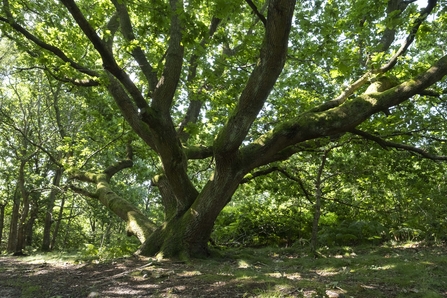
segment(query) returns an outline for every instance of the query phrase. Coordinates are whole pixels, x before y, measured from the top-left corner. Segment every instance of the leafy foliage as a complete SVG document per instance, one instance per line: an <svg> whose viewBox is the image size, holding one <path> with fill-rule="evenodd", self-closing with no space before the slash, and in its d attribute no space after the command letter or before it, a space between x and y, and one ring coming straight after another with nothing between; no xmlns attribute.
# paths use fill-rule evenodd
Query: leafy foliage
<svg viewBox="0 0 447 298"><path fill-rule="evenodd" d="M259 1L123 1L14 1L4 0L0 12L1 45L0 76L0 194L10 229L8 247L25 239L31 244L48 241L50 232L54 235L53 247L72 248L83 246L84 254L105 253L108 243L116 244L124 233L136 236L141 244L139 254L183 257L206 253L210 234L217 245L290 245L304 243L318 232L321 245L340 245L391 240L416 240L437 241L445 235L446 223L443 185L446 155L446 89L447 59L445 55L446 19L445 1L430 1L422 8L412 1L289 1L281 0ZM111 215L116 214L126 224L119 224ZM384 81L394 82L388 86L377 84ZM127 252L117 246L117 253Z"/></svg>

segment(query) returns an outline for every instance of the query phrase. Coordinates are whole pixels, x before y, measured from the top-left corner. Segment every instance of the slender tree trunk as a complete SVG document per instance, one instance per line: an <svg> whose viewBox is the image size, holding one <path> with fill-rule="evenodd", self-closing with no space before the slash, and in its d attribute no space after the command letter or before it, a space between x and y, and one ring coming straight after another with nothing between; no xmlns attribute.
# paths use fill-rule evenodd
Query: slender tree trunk
<svg viewBox="0 0 447 298"><path fill-rule="evenodd" d="M17 188L14 194L13 207L11 217L10 225L10 229L8 239L7 251L11 253L11 252L15 252L17 246L18 228L19 219L20 215L19 214L21 199Z"/></svg>
<svg viewBox="0 0 447 298"><path fill-rule="evenodd" d="M63 213L65 201L65 197L63 196L62 195L61 204L59 210L58 216L56 222L53 233L53 237L52 237L49 249L51 250L55 248L57 238L62 220Z"/></svg>
<svg viewBox="0 0 447 298"><path fill-rule="evenodd" d="M29 201L25 199L24 198L23 203L22 214L21 214L18 227L17 237L17 241L14 253L20 255L25 247L26 239L26 224L29 211Z"/></svg>
<svg viewBox="0 0 447 298"><path fill-rule="evenodd" d="M51 247L51 228L53 221L53 211L56 197L59 192L57 188L59 187L63 171L59 168L55 171L55 175L53 178L53 188L52 188L48 198L48 203L46 207L46 212L44 226L42 245L42 251L50 251Z"/></svg>
<svg viewBox="0 0 447 298"><path fill-rule="evenodd" d="M5 203L0 204L0 248L1 246L3 233L4 227L4 219L5 209L7 205L6 201Z"/></svg>
<svg viewBox="0 0 447 298"><path fill-rule="evenodd" d="M314 214L312 228L311 244L310 242L311 248L311 253L315 253L318 247L318 233L319 221L321 213L321 191L320 189L316 190L316 191L314 207Z"/></svg>
<svg viewBox="0 0 447 298"><path fill-rule="evenodd" d="M22 210L21 215L19 221L17 235L17 241L14 253L21 256L23 250L25 246L26 228L27 219L29 214L30 204L29 196L30 195L25 185L25 166L27 162L27 159L23 159L20 166L19 171L18 185L22 199Z"/></svg>
<svg viewBox="0 0 447 298"><path fill-rule="evenodd" d="M103 226L103 231L100 243L100 248L101 248L109 243L110 243L110 236L112 225L109 221L104 228Z"/></svg>
<svg viewBox="0 0 447 298"><path fill-rule="evenodd" d="M72 217L73 213L73 206L71 206L67 224L65 229L64 242L64 247L67 247L67 245L70 233ZM59 217L60 219L62 218L60 217Z"/></svg>
<svg viewBox="0 0 447 298"><path fill-rule="evenodd" d="M94 243L96 240L97 231L96 224L96 219L92 217L92 218L89 219L90 227L90 233L91 237L90 241Z"/></svg>
<svg viewBox="0 0 447 298"><path fill-rule="evenodd" d="M322 185L322 176L327 157L329 150L325 150L323 155L321 163L318 170L316 179L315 184L315 193L314 214L312 228L312 233L310 246L311 252L315 254L318 247L318 235L319 221L321 213Z"/></svg>
<svg viewBox="0 0 447 298"><path fill-rule="evenodd" d="M39 209L37 203L40 197L40 192L37 197L33 199L34 203L31 207L30 215L25 225L25 245L30 246L32 246L33 238L34 225L38 217L39 213Z"/></svg>

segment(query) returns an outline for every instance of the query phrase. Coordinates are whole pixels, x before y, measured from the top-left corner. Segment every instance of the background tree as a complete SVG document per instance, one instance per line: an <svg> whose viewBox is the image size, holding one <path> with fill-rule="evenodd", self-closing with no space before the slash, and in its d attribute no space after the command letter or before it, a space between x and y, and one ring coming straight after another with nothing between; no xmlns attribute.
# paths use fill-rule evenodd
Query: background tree
<svg viewBox="0 0 447 298"><path fill-rule="evenodd" d="M394 114L399 107L409 105L405 115L393 118L396 123L412 113L421 114L420 105L442 99L442 81L447 72L447 58L442 50L445 40L445 8L436 1L427 1L426 7L420 9L410 1L310 1L298 4L294 1L274 0L259 3L234 1L158 1L150 4L130 1L103 1L93 4L87 1L62 0L58 2L21 2L4 0L0 17L4 34L15 41L20 50L29 53L31 63L44 69L48 74L72 87L71 91L78 96L93 96L100 104L89 103L81 112L105 116L108 110L112 121L119 122L118 110L129 126L150 151L143 158L156 154L160 161L158 175L151 180L159 190L166 220L158 227L137 207L128 200L127 194L114 191L112 178L133 165L134 153L129 143L118 146L122 159L110 164L111 158L97 165L73 162L64 166L73 181L71 188L78 193L96 199L126 222L128 233L136 236L142 244L138 252L145 255L195 256L207 253L207 244L217 217L230 200L246 175L260 168L289 158L299 152L324 146L346 133L361 136L385 146L406 149L436 160L441 137L434 138L433 127L411 138L383 140L373 126L383 128L388 120L382 112ZM376 83L385 74L397 77L396 86L375 92L365 92L367 85ZM423 145L430 138L430 152L414 147ZM207 165L197 180L197 165ZM104 131L104 136L115 136L117 131ZM81 87L93 88L84 92ZM127 140L137 142L133 136Z"/></svg>

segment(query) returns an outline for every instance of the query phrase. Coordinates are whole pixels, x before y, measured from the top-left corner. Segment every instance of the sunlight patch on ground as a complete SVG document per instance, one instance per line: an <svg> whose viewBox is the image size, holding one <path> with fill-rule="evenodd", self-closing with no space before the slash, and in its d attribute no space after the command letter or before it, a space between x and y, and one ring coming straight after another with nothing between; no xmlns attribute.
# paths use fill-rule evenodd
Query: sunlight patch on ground
<svg viewBox="0 0 447 298"><path fill-rule="evenodd" d="M160 285L157 284L153 284L147 283L145 284L140 284L134 287L137 287L135 288L148 289L155 289L160 288Z"/></svg>
<svg viewBox="0 0 447 298"><path fill-rule="evenodd" d="M337 271L333 271L336 269L327 269L323 270L318 270L314 271L320 276L333 276L339 274L339 272Z"/></svg>
<svg viewBox="0 0 447 298"><path fill-rule="evenodd" d="M225 272L221 272L217 273L217 275L224 276L234 276L234 274L233 273Z"/></svg>
<svg viewBox="0 0 447 298"><path fill-rule="evenodd" d="M117 287L113 287L109 290L103 291L102 294L117 295L124 296L137 295L141 295L146 294L146 291L140 290L131 289L127 287L125 288Z"/></svg>
<svg viewBox="0 0 447 298"><path fill-rule="evenodd" d="M298 273L293 273L291 274L287 274L286 277L287 279L294 280L301 280L302 278L302 276Z"/></svg>
<svg viewBox="0 0 447 298"><path fill-rule="evenodd" d="M178 276L185 277L198 276L203 274L199 271L184 271L180 273L177 273Z"/></svg>
<svg viewBox="0 0 447 298"><path fill-rule="evenodd" d="M248 268L250 267L250 263L249 265L245 260L239 260L238 263L238 268L244 268L242 269Z"/></svg>
<svg viewBox="0 0 447 298"><path fill-rule="evenodd" d="M285 274L283 273L278 272L274 272L272 273L266 273L265 275L270 277L279 278L285 277Z"/></svg>
<svg viewBox="0 0 447 298"><path fill-rule="evenodd" d="M393 269L397 266L393 264L388 264L390 265L379 266L375 265L371 265L368 269L373 270L388 270Z"/></svg>

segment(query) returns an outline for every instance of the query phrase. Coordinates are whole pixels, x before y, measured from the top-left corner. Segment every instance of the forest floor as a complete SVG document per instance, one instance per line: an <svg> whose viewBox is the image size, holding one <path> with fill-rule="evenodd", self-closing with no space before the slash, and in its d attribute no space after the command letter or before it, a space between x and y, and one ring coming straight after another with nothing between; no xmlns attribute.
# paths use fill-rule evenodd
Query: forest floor
<svg viewBox="0 0 447 298"><path fill-rule="evenodd" d="M76 255L62 254L39 254L23 257L0 256L0 298L31 297L203 297L376 297L447 297L447 246L421 247L414 244L410 246L346 247L321 250L318 259L308 254L305 248L289 248L235 249L219 251L218 256L204 260L194 260L187 262L130 257L111 260L91 260L76 259Z"/></svg>

